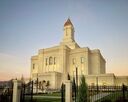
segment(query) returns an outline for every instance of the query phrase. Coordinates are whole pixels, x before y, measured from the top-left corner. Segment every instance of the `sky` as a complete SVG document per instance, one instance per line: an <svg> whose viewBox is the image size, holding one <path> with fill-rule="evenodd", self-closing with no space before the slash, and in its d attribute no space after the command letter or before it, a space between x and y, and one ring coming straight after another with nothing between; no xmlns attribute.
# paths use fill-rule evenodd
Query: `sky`
<svg viewBox="0 0 128 102"><path fill-rule="evenodd" d="M70 17L75 29L75 41L82 47L88 47L91 49L99 49L106 60L106 73L115 73L115 75L128 75L128 16L128 0L0 0L0 80L8 80L12 78L21 77L21 76L28 77L30 76L30 62L31 56L36 55L39 49L47 48L52 46L59 45L62 40L63 36L63 26L65 21Z"/></svg>

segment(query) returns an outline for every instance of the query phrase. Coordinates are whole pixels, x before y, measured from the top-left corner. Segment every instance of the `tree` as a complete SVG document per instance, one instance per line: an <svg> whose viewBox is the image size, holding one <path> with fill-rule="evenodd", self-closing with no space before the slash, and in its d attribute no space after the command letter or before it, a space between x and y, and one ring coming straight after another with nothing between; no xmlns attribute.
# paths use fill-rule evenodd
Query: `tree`
<svg viewBox="0 0 128 102"><path fill-rule="evenodd" d="M72 88L72 92L73 98L75 101L76 102L76 87L75 78L73 76Z"/></svg>
<svg viewBox="0 0 128 102"><path fill-rule="evenodd" d="M78 102L87 102L87 95L88 97L87 93L88 89L87 88L87 84L86 84L84 75L82 75L80 82L80 84L78 92Z"/></svg>

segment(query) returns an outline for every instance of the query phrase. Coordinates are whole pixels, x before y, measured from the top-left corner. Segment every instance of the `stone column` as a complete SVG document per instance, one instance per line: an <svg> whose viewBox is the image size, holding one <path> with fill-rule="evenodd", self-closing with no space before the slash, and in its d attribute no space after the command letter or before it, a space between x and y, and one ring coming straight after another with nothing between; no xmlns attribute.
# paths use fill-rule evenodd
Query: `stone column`
<svg viewBox="0 0 128 102"><path fill-rule="evenodd" d="M72 84L70 80L66 80L65 83L66 87L65 88L65 102L72 102Z"/></svg>
<svg viewBox="0 0 128 102"><path fill-rule="evenodd" d="M12 102L20 102L21 87L20 89L21 86L21 83L16 80L13 80L13 95Z"/></svg>

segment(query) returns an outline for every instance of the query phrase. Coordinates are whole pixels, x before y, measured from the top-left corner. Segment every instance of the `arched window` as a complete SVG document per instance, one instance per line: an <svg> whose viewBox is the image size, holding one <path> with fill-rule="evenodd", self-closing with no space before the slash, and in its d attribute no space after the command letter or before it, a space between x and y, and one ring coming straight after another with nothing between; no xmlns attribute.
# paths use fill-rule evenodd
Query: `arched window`
<svg viewBox="0 0 128 102"><path fill-rule="evenodd" d="M35 68L35 64L32 65L33 71Z"/></svg>
<svg viewBox="0 0 128 102"><path fill-rule="evenodd" d="M53 58L51 57L49 57L49 65L52 65L53 63Z"/></svg>
<svg viewBox="0 0 128 102"><path fill-rule="evenodd" d="M56 64L56 57L54 57L54 64Z"/></svg>
<svg viewBox="0 0 128 102"><path fill-rule="evenodd" d="M47 67L48 62L47 64L48 61L46 57L45 60L45 64Z"/></svg>
<svg viewBox="0 0 128 102"><path fill-rule="evenodd" d="M75 65L76 60L74 57L72 60L73 65L74 63Z"/></svg>
<svg viewBox="0 0 128 102"><path fill-rule="evenodd" d="M84 63L84 57L81 57L81 63Z"/></svg>

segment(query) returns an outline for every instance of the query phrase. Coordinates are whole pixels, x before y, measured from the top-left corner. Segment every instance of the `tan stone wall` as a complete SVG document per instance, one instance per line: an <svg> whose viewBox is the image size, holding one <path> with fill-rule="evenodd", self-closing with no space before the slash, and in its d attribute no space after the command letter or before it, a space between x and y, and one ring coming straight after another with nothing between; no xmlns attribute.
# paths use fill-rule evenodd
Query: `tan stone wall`
<svg viewBox="0 0 128 102"><path fill-rule="evenodd" d="M90 61L89 59L90 63L89 61L90 66L89 64L89 69L91 69L90 72L90 74L93 74L91 75L96 74L105 74L106 73L105 69L105 65L106 63L100 52L100 50L96 49L95 50L91 50L91 52L89 54Z"/></svg>
<svg viewBox="0 0 128 102"><path fill-rule="evenodd" d="M98 83L98 85L115 85L115 78L114 74L100 74L98 75L87 75L86 77L86 81L88 84L89 85L97 85L97 81Z"/></svg>
<svg viewBox="0 0 128 102"><path fill-rule="evenodd" d="M38 73L38 56L32 56L31 61L31 76L32 78L33 74Z"/></svg>
<svg viewBox="0 0 128 102"><path fill-rule="evenodd" d="M91 56L90 54L89 56L91 60L90 62L91 64L90 63L91 68L90 66L91 72L91 74L99 74L100 72L99 68L100 70L100 62L98 54L95 52L91 52Z"/></svg>
<svg viewBox="0 0 128 102"><path fill-rule="evenodd" d="M43 73L46 72L56 71L57 72L61 72L61 70L59 60L60 56L59 58L59 47L55 47L48 49L44 49L43 56L44 56L43 59L44 62L43 63L42 70L43 68ZM42 62L42 60L39 61Z"/></svg>
<svg viewBox="0 0 128 102"><path fill-rule="evenodd" d="M86 48L78 48L80 49L75 49L70 51L69 65L70 67L70 74L72 75L76 73L76 66L78 70L78 75L84 74L87 75L88 73L88 53ZM83 61L83 62L80 61L84 60Z"/></svg>
<svg viewBox="0 0 128 102"><path fill-rule="evenodd" d="M128 85L128 76L116 76L116 85L120 85L125 84L123 85Z"/></svg>
<svg viewBox="0 0 128 102"><path fill-rule="evenodd" d="M61 73L53 72L48 72L50 73L46 73L38 74L38 81L40 82L47 81L45 82L49 81L50 85L49 86L50 89L60 89L62 81L62 74ZM37 74L35 74L32 79L32 80L36 81L37 79Z"/></svg>

